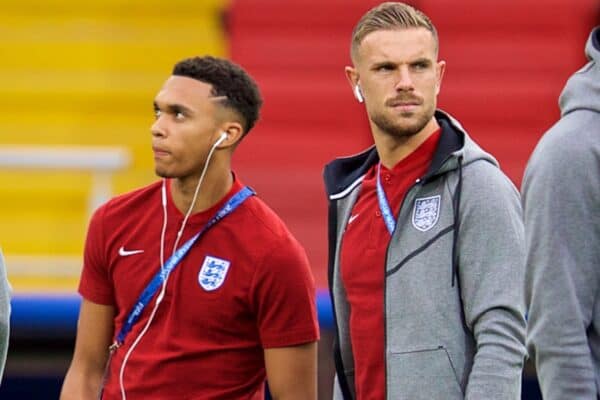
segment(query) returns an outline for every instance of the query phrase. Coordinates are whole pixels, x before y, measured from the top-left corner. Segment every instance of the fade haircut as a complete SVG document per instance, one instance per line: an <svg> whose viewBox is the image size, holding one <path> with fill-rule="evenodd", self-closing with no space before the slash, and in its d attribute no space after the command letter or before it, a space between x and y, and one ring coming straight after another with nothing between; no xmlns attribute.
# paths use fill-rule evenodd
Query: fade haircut
<svg viewBox="0 0 600 400"><path fill-rule="evenodd" d="M252 129L259 117L259 111L263 102L257 85L247 72L238 65L228 60L209 56L187 58L177 63L173 68L172 75L192 78L212 86L211 95L225 98L219 103L235 112L241 117L245 136Z"/></svg>
<svg viewBox="0 0 600 400"><path fill-rule="evenodd" d="M432 34L435 44L435 51L437 56L439 45L439 41L437 31L430 19L425 14L409 5L398 2L385 2L373 8L363 15L355 27L352 34L351 51L352 60L355 62L359 47L365 37L370 33L381 30L393 30L415 28L425 28Z"/></svg>

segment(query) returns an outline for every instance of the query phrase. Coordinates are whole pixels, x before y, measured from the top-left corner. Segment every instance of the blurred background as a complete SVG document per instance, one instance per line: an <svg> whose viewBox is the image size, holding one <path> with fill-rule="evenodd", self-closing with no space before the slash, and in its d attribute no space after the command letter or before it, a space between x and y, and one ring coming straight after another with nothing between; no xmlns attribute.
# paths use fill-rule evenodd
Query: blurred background
<svg viewBox="0 0 600 400"><path fill-rule="evenodd" d="M154 181L149 129L153 119L152 100L176 62L185 57L208 54L230 58L248 70L258 82L265 100L261 121L237 151L234 161L236 172L278 212L307 250L319 290L318 303L322 335L319 364L319 399L331 398L331 312L327 291L326 200L321 181L322 166L333 157L357 153L372 143L363 107L355 102L342 70L349 62L349 44L352 28L362 14L380 1L326 0L109 0L84 2L73 0L4 0L0 12L0 204L0 245L4 251L13 290L11 340L5 375L0 390L0 399L56 399L72 354L79 300L76 290L86 229L91 211L109 197ZM448 62L438 106L456 116L479 143L498 158L504 170L519 187L527 159L541 135L559 118L557 99L567 78L585 63L583 48L592 26L600 24L599 0L408 0L431 17L440 34L440 57ZM525 371L523 399L538 400L534 369L529 364Z"/></svg>

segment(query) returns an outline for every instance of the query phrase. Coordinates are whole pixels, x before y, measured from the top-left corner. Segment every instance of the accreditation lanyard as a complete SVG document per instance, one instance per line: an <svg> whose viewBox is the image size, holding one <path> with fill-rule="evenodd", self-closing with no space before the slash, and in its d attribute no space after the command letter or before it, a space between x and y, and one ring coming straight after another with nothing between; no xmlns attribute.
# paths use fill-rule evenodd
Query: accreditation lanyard
<svg viewBox="0 0 600 400"><path fill-rule="evenodd" d="M396 226L396 222L381 182L380 174L381 170L381 161L377 167L377 177L376 181L377 183L376 188L378 201L380 210L385 224L387 229L392 236Z"/></svg>
<svg viewBox="0 0 600 400"><path fill-rule="evenodd" d="M227 202L207 223L199 232L181 246L167 261L163 269L161 268L146 287L135 304L117 336L117 341L110 347L113 349L118 347L123 344L126 336L137 321L145 308L149 303L151 299L158 290L169 275L186 255L195 242L207 231L225 217L230 214L246 200L255 194L253 190L245 186L227 201Z"/></svg>

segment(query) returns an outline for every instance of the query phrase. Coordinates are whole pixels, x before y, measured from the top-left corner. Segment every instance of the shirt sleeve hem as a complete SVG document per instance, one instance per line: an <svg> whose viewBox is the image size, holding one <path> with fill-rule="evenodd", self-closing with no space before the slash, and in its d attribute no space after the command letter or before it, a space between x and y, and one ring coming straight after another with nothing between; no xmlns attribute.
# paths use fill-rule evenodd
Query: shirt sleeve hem
<svg viewBox="0 0 600 400"><path fill-rule="evenodd" d="M262 341L263 348L272 348L292 346L317 341L319 340L319 333L314 331L315 330L311 330L283 336L280 336L266 339Z"/></svg>
<svg viewBox="0 0 600 400"><path fill-rule="evenodd" d="M79 293L84 299L85 299L94 303L104 305L114 306L114 304L110 296L105 295L97 292L81 290L80 288Z"/></svg>

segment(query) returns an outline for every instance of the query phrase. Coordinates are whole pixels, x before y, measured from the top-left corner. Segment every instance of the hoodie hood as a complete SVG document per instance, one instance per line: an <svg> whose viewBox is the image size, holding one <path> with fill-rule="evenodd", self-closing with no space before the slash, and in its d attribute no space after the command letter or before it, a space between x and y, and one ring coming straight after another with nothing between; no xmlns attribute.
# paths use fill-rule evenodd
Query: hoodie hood
<svg viewBox="0 0 600 400"><path fill-rule="evenodd" d="M499 166L497 160L490 154L485 151L474 141L470 137L467 132L457 120L449 114L439 109L435 112L435 116L442 130L443 134L433 159L426 177L430 177L448 172L458 168L458 159L463 167L477 161L485 161L490 163L497 167Z"/></svg>
<svg viewBox="0 0 600 400"><path fill-rule="evenodd" d="M582 68L570 77L561 94L559 100L559 104L562 117L571 112L578 110L590 110L596 112L600 112L600 25L592 30L586 44L585 51L587 58L590 61Z"/></svg>

